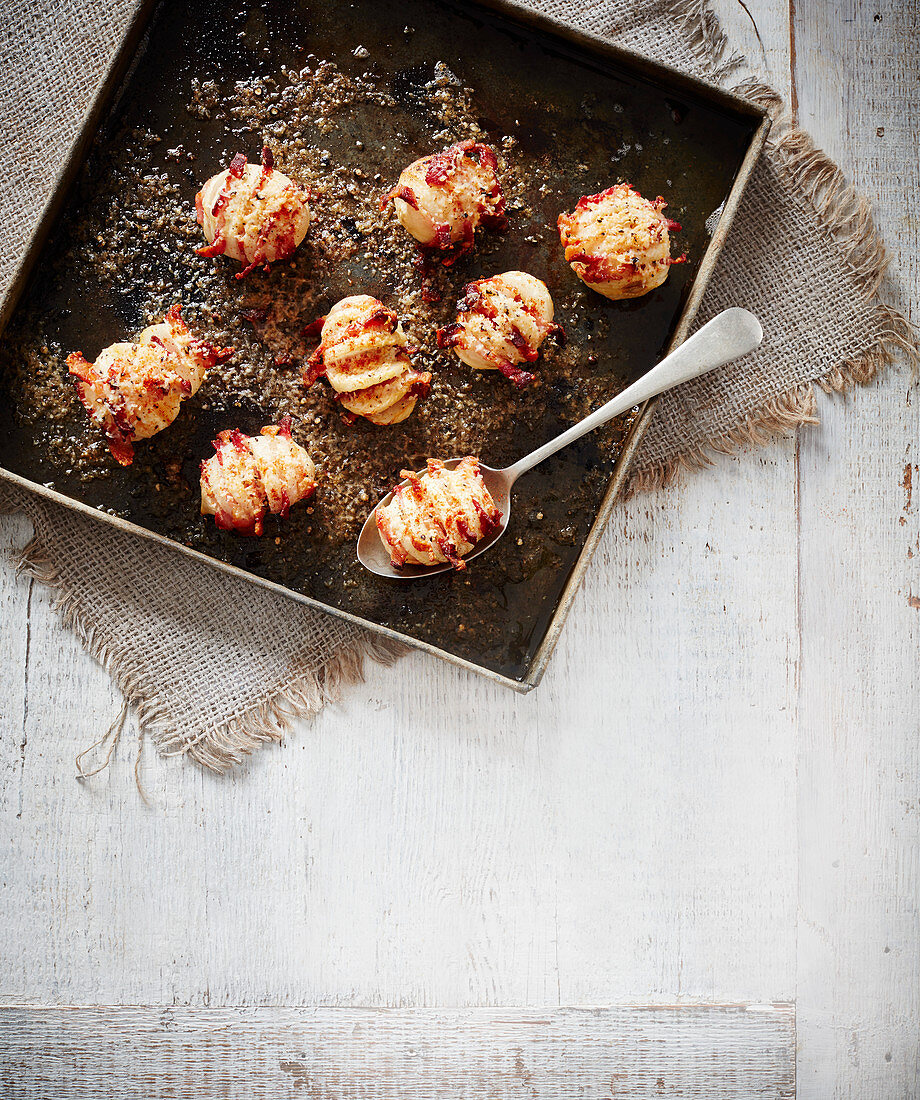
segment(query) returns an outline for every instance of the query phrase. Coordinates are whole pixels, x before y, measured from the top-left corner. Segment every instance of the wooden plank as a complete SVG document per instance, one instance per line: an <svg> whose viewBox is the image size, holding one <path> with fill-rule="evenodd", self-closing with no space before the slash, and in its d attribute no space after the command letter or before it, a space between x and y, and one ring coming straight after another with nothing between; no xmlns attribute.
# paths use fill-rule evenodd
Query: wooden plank
<svg viewBox="0 0 920 1100"><path fill-rule="evenodd" d="M796 884L788 861L795 844L794 804L795 582L787 454L781 449L727 461L693 483L629 503L611 522L552 675L558 715L545 731L545 752L553 767L561 849L555 857L562 1003L628 999L643 987L657 997L739 998L790 997L794 984L794 941L790 935Z"/></svg>
<svg viewBox="0 0 920 1100"><path fill-rule="evenodd" d="M10 1099L98 1097L102 1081L109 1099L218 1096L225 1100L308 1096L314 1100L362 1100L422 1097L543 1098L666 1098L739 1100L791 1098L794 1094L794 1010L788 1005L561 1009L547 1012L499 1010L429 1011L350 1009L242 1009L214 1010L166 1008L57 1009L9 1008L0 1011L0 1085Z"/></svg>
<svg viewBox="0 0 920 1100"><path fill-rule="evenodd" d="M789 0L745 0L744 4L736 0L709 0L709 6L717 15L730 44L731 51L746 57L751 72L776 89L790 102L792 98L790 44L790 22L791 16Z"/></svg>
<svg viewBox="0 0 920 1100"><path fill-rule="evenodd" d="M24 771L29 754L28 737L29 676L32 662L31 643L31 606L34 589L34 583L21 583L11 568L0 569L0 622L6 627L0 630L0 671L3 690L0 694L0 727L4 749L0 759L0 803L16 814L21 814L24 789ZM0 554L5 556L14 552L24 539L28 526L25 520L7 517L0 531Z"/></svg>
<svg viewBox="0 0 920 1100"><path fill-rule="evenodd" d="M801 1100L920 1096L918 890L920 839L911 796L920 776L916 734L920 724L915 683L918 633L912 594L920 590L917 508L911 493L917 482L917 391L895 373L845 404L839 399L820 399L821 428L802 432L796 446L802 629L798 722L800 727L799 786L800 907L797 938L798 1082ZM789 5L788 27L763 0L747 5L764 38L774 77L795 75L797 95L780 79L802 122L874 201L875 214L894 255L894 280L886 291L916 317L920 294L917 223L909 211L920 186L912 119L918 114L917 73L920 57L913 20L903 4ZM738 5L720 4L738 42L746 17ZM786 29L790 70L783 74L779 45Z"/></svg>
<svg viewBox="0 0 920 1100"><path fill-rule="evenodd" d="M822 428L802 435L799 454L802 649L799 701L800 744L799 763L800 898L797 987L801 1008L799 1079L802 1100L920 1097L920 825L916 797L920 779L920 701L916 681L920 655L920 613L911 600L920 593L920 518L916 498L920 413L917 387L895 372L847 402L829 398L821 401ZM916 197L920 191L915 122L920 115L920 46L912 6L891 0L865 5L851 0L835 5L799 5L795 22L800 118L872 199L876 215L893 255L893 286L916 320L920 315L920 231L916 218Z"/></svg>

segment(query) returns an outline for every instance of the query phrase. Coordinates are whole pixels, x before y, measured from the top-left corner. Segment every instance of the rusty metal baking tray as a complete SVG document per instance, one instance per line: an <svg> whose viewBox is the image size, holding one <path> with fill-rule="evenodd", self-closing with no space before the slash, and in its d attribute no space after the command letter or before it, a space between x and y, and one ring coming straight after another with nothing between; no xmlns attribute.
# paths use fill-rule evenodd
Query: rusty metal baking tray
<svg viewBox="0 0 920 1100"><path fill-rule="evenodd" d="M385 581L363 571L354 558L354 537L374 499L422 457L476 453L492 466L505 465L562 430L630 382L685 337L769 126L761 110L739 99L507 2L261 0L164 0L141 7L91 111L0 314L0 475L68 506L411 644L525 691L537 685L651 411L650 406L565 450L519 483L510 531L497 547L463 573L410 582ZM77 348L92 358L109 343L128 338L178 299L192 328L238 350L229 364L209 377L169 430L138 446L134 466L117 468L72 394L64 359ZM304 325L345 294L367 291L395 305L434 380L431 394L404 424L390 428L345 424L323 385L306 391L299 382ZM409 239L392 217L377 214L377 200L409 160L473 134L499 149L512 224L505 234L484 235L473 253L436 277L442 301L423 303ZM610 303L582 287L563 260L554 220L579 198L621 180L668 199L689 263L673 268L665 285L643 298ZM255 159L263 142L272 146L279 167L316 192L310 238L292 259L238 283L229 261L201 259L192 210L197 187L240 150ZM221 532L198 512L197 467L219 429L253 431L286 413L325 473L315 503L271 524L261 540ZM433 329L451 318L458 292L468 280L519 267L546 280L569 338L567 346L548 350L536 385L518 394L498 375L476 375L434 346Z"/></svg>

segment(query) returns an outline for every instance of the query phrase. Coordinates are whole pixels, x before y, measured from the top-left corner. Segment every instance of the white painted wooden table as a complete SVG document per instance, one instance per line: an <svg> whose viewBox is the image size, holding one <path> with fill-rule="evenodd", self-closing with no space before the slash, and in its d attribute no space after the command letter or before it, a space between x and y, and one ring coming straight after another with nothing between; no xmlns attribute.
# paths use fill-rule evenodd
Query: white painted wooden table
<svg viewBox="0 0 920 1100"><path fill-rule="evenodd" d="M920 545L917 501L920 401L905 375L893 372L864 392L820 400L822 425L622 506L608 530L541 689L524 698L418 654L382 671L279 748L261 751L241 773L221 779L145 751L142 769L151 809L134 792L132 738L126 737L108 774L77 783L72 760L115 717L121 703L105 675L58 625L49 593L2 565L0 586L0 1005L136 1005L134 1023L176 1033L203 1026L200 1010L247 1005L238 1035L271 1025L259 1006L514 1007L795 1002L798 1097L899 1098L920 1096L920 699ZM870 196L894 255L894 280L915 320L920 298L919 38L911 0L746 0L760 34L734 0L719 8L734 39L796 103L801 121ZM0 1042L0 1079L11 1097L39 1061L57 1056L47 1043L61 1016L25 1012ZM706 1089L707 1070L686 1059L706 1045L693 1033L668 1047L673 1078L611 1077L608 1095L753 1095ZM667 1020L622 1007L611 1010L635 1051L652 1036L672 1036ZM280 1078L319 1096L297 1059L280 1063ZM4 547L26 542L25 521L7 518L0 527ZM294 1013L285 1026L316 1029L324 1018Z"/></svg>

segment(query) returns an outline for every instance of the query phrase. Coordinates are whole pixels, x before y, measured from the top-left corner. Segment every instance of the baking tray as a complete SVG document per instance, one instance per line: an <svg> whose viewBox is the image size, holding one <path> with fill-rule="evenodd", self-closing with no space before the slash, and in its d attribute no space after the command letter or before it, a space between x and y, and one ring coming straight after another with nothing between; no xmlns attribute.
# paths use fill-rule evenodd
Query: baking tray
<svg viewBox="0 0 920 1100"><path fill-rule="evenodd" d="M166 0L142 5L106 78L0 313L0 476L71 507L524 690L537 685L652 409L651 403L557 455L518 483L511 526L496 548L464 572L408 582L382 580L363 571L354 558L354 539L368 509L404 468L429 455L479 454L489 465L504 466L580 418L649 368L685 337L769 125L762 111L742 100L502 0L460 4L445 0L362 0L332 5L313 0ZM238 350L224 372L212 373L169 430L138 446L134 466L118 469L72 394L64 359L77 348L93 359L101 348L136 332L178 298L193 329ZM366 291L396 306L419 349L417 364L436 373L431 395L403 425L387 429L345 424L323 386L305 392L297 379L306 346L301 327L343 295ZM500 150L512 227L504 235L482 235L473 254L436 276L441 302L422 303L409 239L392 217L376 216L376 200L415 157L466 136L480 136ZM239 150L256 159L263 141L273 147L278 166L317 192L311 235L292 260L238 283L233 264L195 256L194 193ZM621 179L669 200L669 214L685 226L674 243L689 254L662 287L640 299L610 303L582 287L564 261L554 219L578 199ZM218 430L233 426L251 432L285 414L326 473L314 504L270 525L261 541L228 534L198 515L197 466ZM453 318L453 304L467 280L520 267L546 280L570 340L546 351L538 385L519 394L493 373L476 375L434 346L434 327Z"/></svg>

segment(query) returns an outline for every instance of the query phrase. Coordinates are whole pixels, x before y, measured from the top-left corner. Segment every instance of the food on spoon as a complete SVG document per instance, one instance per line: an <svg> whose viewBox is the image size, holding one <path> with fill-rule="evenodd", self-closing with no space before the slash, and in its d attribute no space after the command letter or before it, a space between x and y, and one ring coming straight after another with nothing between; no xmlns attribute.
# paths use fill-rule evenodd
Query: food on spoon
<svg viewBox="0 0 920 1100"><path fill-rule="evenodd" d="M442 348L453 348L463 362L475 368L499 371L519 388L533 381L534 375L520 366L536 361L542 341L551 333L564 339L562 327L553 323L554 309L552 299L544 283L530 274L519 271L511 271L468 284L464 289L464 297L457 303L458 317L456 322L438 330L437 341Z"/></svg>
<svg viewBox="0 0 920 1100"><path fill-rule="evenodd" d="M495 154L489 146L469 139L427 157L415 161L402 172L396 187L384 196L381 206L392 200L399 221L423 248L451 252L445 260L448 264L473 247L475 231L480 224L491 229L502 229L507 224L504 195L496 173L497 163Z"/></svg>
<svg viewBox="0 0 920 1100"><path fill-rule="evenodd" d="M219 529L236 531L241 534L259 536L263 533L263 520L267 512L286 517L291 506L311 496L317 486L315 465L306 450L292 439L289 418L284 418L279 425L263 427L259 436L249 437L235 429L221 432L213 443L216 455L201 464L201 514L214 516Z"/></svg>
<svg viewBox="0 0 920 1100"><path fill-rule="evenodd" d="M100 352L94 363L88 362L80 351L73 353L67 358L68 371L74 378L78 395L88 414L106 433L111 454L122 465L130 465L134 456L133 442L148 438L169 426L179 413L181 402L198 390L208 369L232 355L233 348L218 348L191 335L181 317L181 305L175 304L166 314L163 321L145 328L135 342L116 343Z"/></svg>
<svg viewBox="0 0 920 1100"><path fill-rule="evenodd" d="M449 563L457 569L466 568L463 558L483 539L497 531L502 518L484 482L477 457L462 458L454 469L447 469L443 462L429 458L426 471L420 474L402 470L405 483L397 486L389 504L376 510L376 522L379 534L390 552L392 565L397 568L408 564L427 566Z"/></svg>
<svg viewBox="0 0 920 1100"><path fill-rule="evenodd" d="M625 182L597 194L580 198L573 211L559 216L558 227L566 258L579 278L590 288L611 299L627 299L643 295L665 282L671 265L686 262L686 254L673 259L670 254L670 232L680 232L681 226L661 213L667 204L661 196L652 203Z"/></svg>
<svg viewBox="0 0 920 1100"><path fill-rule="evenodd" d="M309 386L324 374L336 394L336 399L352 417L361 416L378 426L397 424L410 415L419 397L427 394L431 379L431 372L417 372L412 367L405 334L396 314L378 300L368 295L358 295L339 300L323 320L320 345L311 357L303 377L304 384Z"/></svg>
<svg viewBox="0 0 920 1100"><path fill-rule="evenodd" d="M245 267L236 276L239 280L256 267L264 265L265 269L292 254L306 236L310 222L310 210L306 194L283 173L275 169L271 151L267 146L262 149L261 165L248 163L244 153L234 156L228 169L210 178L196 197L197 219L209 244L197 250L200 255L208 257L224 255L241 262Z"/></svg>

